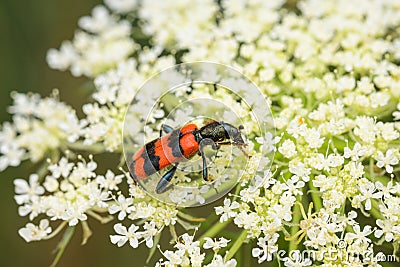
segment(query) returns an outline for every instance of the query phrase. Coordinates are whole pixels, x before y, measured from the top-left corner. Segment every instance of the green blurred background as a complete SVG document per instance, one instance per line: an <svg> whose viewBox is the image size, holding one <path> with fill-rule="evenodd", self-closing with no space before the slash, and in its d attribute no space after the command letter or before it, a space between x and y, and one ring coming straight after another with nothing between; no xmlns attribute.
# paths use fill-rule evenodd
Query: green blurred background
<svg viewBox="0 0 400 267"><path fill-rule="evenodd" d="M80 111L80 105L82 101L77 89L87 82L86 78L73 78L69 73L52 70L48 67L45 60L46 52L50 47L58 48L63 40L72 38L79 17L90 14L92 8L102 1L92 0L83 1L75 0L63 1L41 0L32 1L12 0L0 0L0 27L2 36L0 44L0 68L1 82L0 113L2 122L11 119L5 108L11 104L10 91L16 91L23 92L34 91L46 96L50 94L53 88L60 88L60 98ZM0 266L49 266L54 258L52 252L62 235L48 241L26 243L16 232L27 223L27 218L18 217L17 206L13 198L14 193L13 178L27 178L36 168L29 163L25 163L17 168L10 167L0 174L0 208L1 212L0 227ZM77 227L74 237L65 252L58 266L143 266L148 250L144 246L142 249L118 248L109 242L109 234L113 233L112 224L102 225L91 219L90 225L94 233L87 245L81 247L81 226Z"/></svg>

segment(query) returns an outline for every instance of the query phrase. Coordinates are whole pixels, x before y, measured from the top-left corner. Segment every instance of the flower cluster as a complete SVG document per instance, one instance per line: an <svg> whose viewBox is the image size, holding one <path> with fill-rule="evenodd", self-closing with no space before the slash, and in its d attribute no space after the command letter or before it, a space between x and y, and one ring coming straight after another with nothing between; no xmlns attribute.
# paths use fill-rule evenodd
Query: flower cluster
<svg viewBox="0 0 400 267"><path fill-rule="evenodd" d="M47 239L51 235L56 234L68 223L69 226L75 226L81 221L86 223L89 215L103 221L107 221L108 217L100 217L99 213L103 213L107 211L108 204L111 199L110 195L112 191L119 190L118 185L121 183L123 175L116 175L109 169L105 176L96 174L97 163L91 157L88 163L80 156L81 161L74 163L70 162L66 157L62 157L57 163L52 163L47 167L49 174L39 181L41 177L37 174L31 174L29 178L29 182L23 179L15 179L14 181L16 194L15 199L19 207L18 211L20 216L29 216L29 220L32 221L43 213L52 221L62 220L54 234L50 228L48 219L42 219L38 227L29 222L25 228L20 229L19 233L27 242L36 240Z"/></svg>
<svg viewBox="0 0 400 267"><path fill-rule="evenodd" d="M62 149L66 149L68 143L76 140L76 137L85 123L85 120L79 121L74 110L69 106L64 103L57 100L58 91L54 89L52 97L42 98L37 94L32 94L12 93L13 105L9 107L8 111L12 116L13 123L5 122L0 133L0 169L1 171L10 166L19 166L22 161L28 159L34 162L41 160L54 150Z"/></svg>
<svg viewBox="0 0 400 267"><path fill-rule="evenodd" d="M129 21L124 20L120 20L116 14L112 14L103 6L98 6L93 9L92 16L88 16L82 17L79 21L79 25L82 30L77 31L72 42L67 40L61 46L60 50L50 49L47 55L47 61L52 68L63 70L70 69L72 74L76 76L86 75L84 76L94 77L108 69L115 67L118 63L127 59L134 51L136 47L134 41L130 38L131 28Z"/></svg>
<svg viewBox="0 0 400 267"><path fill-rule="evenodd" d="M176 222L182 223L182 220L177 217L179 211L174 207L163 203L152 198L148 195L137 185L133 181L129 176L129 197L125 197L121 194L116 197L114 195L115 202L108 207L108 212L111 214L115 214L119 221L129 220L131 224L128 228L119 222L114 225L114 229L117 234L110 236L111 242L119 247L123 246L128 240L131 247L136 248L138 247L140 243L145 242L147 247L152 248L154 244L154 239L166 226L174 229ZM143 231L139 231L139 226L143 226ZM181 212L180 216L184 216Z"/></svg>
<svg viewBox="0 0 400 267"><path fill-rule="evenodd" d="M121 246L127 243L134 249L144 242L149 249L157 247L161 232L168 227L175 242L174 250L160 251L165 259L159 260L155 266L237 266L240 257L234 258L240 247L247 247L255 262L282 260L285 266L380 266L378 257L367 256L381 250L381 245L393 248L393 255L398 252L400 245L400 167L400 6L397 0L370 1L328 0L271 1L255 0L190 1L106 0L105 5L95 7L91 16L82 17L73 40L64 42L59 49L49 49L47 60L51 68L71 71L74 76L85 76L93 80L95 87L90 102L82 103L83 117L79 119L72 108L57 100L57 96L42 98L35 94L13 94L14 103L9 109L13 122L4 122L0 135L0 170L19 165L22 160L29 159L34 162L50 158L37 173L30 176L29 180L15 179L16 198L21 216L29 216L29 220L41 219L38 226L30 222L18 232L27 241L46 239L55 235L66 225L86 224L88 215L104 221L113 215L115 234L110 236L111 243ZM211 225L181 209L146 195L141 186L154 187L157 181L148 179L138 186L128 174L116 176L117 166L110 166L105 175L98 175L92 157L89 162L59 156L66 151L85 150L94 153L121 152L128 141L130 150L137 150L148 140L159 137L160 124L167 123L176 128L208 112L225 121L244 124L247 147L244 151L228 151L221 148L212 157L214 166L208 172L217 180L212 184L202 184L200 177L180 171L176 173L175 183L195 186L192 190L175 187L166 194L170 203L181 205L194 202L202 204L216 191L230 190L230 182L240 180L231 194L214 207L209 219L217 222ZM153 75L177 63L204 60L230 65L244 74L259 87L262 95L251 95L248 86L231 77L223 77L220 72L209 68L207 74L228 85L242 87L236 91L230 91L214 84L196 84L188 82L188 76L176 71L151 84L149 90L139 91L140 86ZM229 107L234 112L219 112L216 105L183 106L186 100L213 99ZM206 233L198 240L186 233L177 238L176 223L188 230L198 227ZM159 98L151 88L166 88L177 80L185 85ZM274 131L263 133L257 129L260 121L274 127ZM302 247L317 255L311 259L302 259L299 254ZM278 258L281 249L293 252L294 257ZM128 182L129 194L120 190L119 185L123 180ZM54 232L48 220L63 221ZM339 251L342 256L334 259L325 255ZM182 167L191 170L202 164L193 163ZM215 252L211 258L202 248ZM263 107L264 102L269 105L270 111ZM130 101L139 94L139 101ZM254 113L264 115L255 119ZM130 107L139 107L130 113ZM108 212L104 218L98 214Z"/></svg>
<svg viewBox="0 0 400 267"><path fill-rule="evenodd" d="M198 267L202 266L209 267L234 267L238 264L235 259L227 259L218 254L218 251L222 248L226 247L230 241L222 237L218 240L212 239L206 237L204 240L205 242L202 247L205 249L213 249L214 255L210 263L205 265L204 262L206 254L201 252L201 241L194 241L194 236L190 236L190 235L186 233L179 237L179 241L174 245L175 251L171 251L167 250L163 252L161 252L167 260L160 259L156 264L157 267L166 266L189 266Z"/></svg>

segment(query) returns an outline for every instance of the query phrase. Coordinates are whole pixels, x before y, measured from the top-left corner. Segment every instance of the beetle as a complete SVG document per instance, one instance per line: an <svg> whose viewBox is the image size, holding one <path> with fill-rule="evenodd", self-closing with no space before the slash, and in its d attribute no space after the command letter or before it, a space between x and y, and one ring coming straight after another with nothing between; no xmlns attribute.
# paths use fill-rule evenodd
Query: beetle
<svg viewBox="0 0 400 267"><path fill-rule="evenodd" d="M211 145L212 149L216 150L222 145L234 145L241 149L244 154L249 157L243 149L246 145L241 135L241 130L243 130L243 126L236 127L228 123L221 121L212 121L199 129L195 124L188 124L179 129L175 129L165 124L161 124L160 137L146 144L134 154L129 165L130 174L137 181L143 180L149 176L168 166L173 165L171 169L165 173L159 181L155 190L157 194L161 194L167 191L173 187L171 181L176 171L180 161L190 158L196 154L200 155L202 159L202 176L205 181L209 181L209 178L206 159L204 151L204 146ZM162 137L162 132L168 133Z"/></svg>

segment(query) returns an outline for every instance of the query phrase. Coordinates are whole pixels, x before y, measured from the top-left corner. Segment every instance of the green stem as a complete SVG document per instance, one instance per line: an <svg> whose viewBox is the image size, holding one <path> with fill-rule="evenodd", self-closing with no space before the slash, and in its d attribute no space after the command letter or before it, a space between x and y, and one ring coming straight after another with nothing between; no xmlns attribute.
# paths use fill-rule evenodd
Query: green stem
<svg viewBox="0 0 400 267"><path fill-rule="evenodd" d="M233 220L231 218L221 223L217 223L208 230L199 238L201 246L204 242L204 238L206 237L210 237L211 238L215 236L223 229Z"/></svg>
<svg viewBox="0 0 400 267"><path fill-rule="evenodd" d="M200 223L196 224L194 224L190 222L188 222L179 218L177 218L177 222L187 231L195 229L198 229L201 225Z"/></svg>
<svg viewBox="0 0 400 267"><path fill-rule="evenodd" d="M200 224L202 225L204 229L207 229L216 224L219 219L219 216L214 213L216 212L214 212L209 216L208 216L206 220Z"/></svg>
<svg viewBox="0 0 400 267"><path fill-rule="evenodd" d="M300 206L297 204L295 204L293 208L293 224L294 224L290 229L290 233L292 238L299 230L300 229L299 224L301 217ZM290 240L289 244L289 248L288 250L289 252L293 250L297 249L297 238ZM299 202L299 198L298 196L298 200Z"/></svg>
<svg viewBox="0 0 400 267"><path fill-rule="evenodd" d="M92 232L87 222L88 221L83 221L81 222L83 231L83 237L81 245L85 245L90 237L92 236Z"/></svg>
<svg viewBox="0 0 400 267"><path fill-rule="evenodd" d="M179 216L184 219L191 222L203 222L207 220L204 218L198 218L186 213L184 213L180 211L178 211L178 216Z"/></svg>
<svg viewBox="0 0 400 267"><path fill-rule="evenodd" d="M371 202L372 206L370 212L375 219L385 219L382 215L379 209L379 206L376 200L375 199L371 199Z"/></svg>
<svg viewBox="0 0 400 267"><path fill-rule="evenodd" d="M50 239L57 235L66 225L67 223L67 221L62 221L64 222L60 223L58 227L49 235L42 239L45 240Z"/></svg>
<svg viewBox="0 0 400 267"><path fill-rule="evenodd" d="M236 200L238 197L240 193L241 187L240 182L239 182L235 189L235 192L233 197L232 202Z"/></svg>
<svg viewBox="0 0 400 267"><path fill-rule="evenodd" d="M159 231L161 232L157 234L154 238L154 242L153 246L150 250L150 252L147 258L146 263L146 264L150 264L149 263L153 256L159 243L161 237L162 231Z"/></svg>
<svg viewBox="0 0 400 267"><path fill-rule="evenodd" d="M314 102L313 99L312 93L308 93L306 96L307 100L307 110L310 111L312 110L312 106Z"/></svg>
<svg viewBox="0 0 400 267"><path fill-rule="evenodd" d="M71 239L73 235L75 230L75 226L71 226L66 229L66 230L63 237L57 246L56 250L57 252L57 254L55 258L50 267L55 267L59 261L64 252L66 247Z"/></svg>
<svg viewBox="0 0 400 267"><path fill-rule="evenodd" d="M357 138L353 132L352 130L347 133L349 133L349 137L350 137L352 141L357 142L358 142Z"/></svg>
<svg viewBox="0 0 400 267"><path fill-rule="evenodd" d="M242 254L242 249L238 249L236 254L236 258L235 256L237 262L237 266L243 266L242 261L243 261Z"/></svg>
<svg viewBox="0 0 400 267"><path fill-rule="evenodd" d="M109 215L105 217L101 216L98 214L91 210L87 210L86 213L92 217L98 220L100 223L105 224L113 220L114 217L111 215Z"/></svg>
<svg viewBox="0 0 400 267"><path fill-rule="evenodd" d="M246 243L242 246L242 260L246 265L250 265L252 258L252 247L250 242ZM238 265L241 266L243 265Z"/></svg>
<svg viewBox="0 0 400 267"><path fill-rule="evenodd" d="M311 197L314 204L314 206L316 211L320 210L323 206L321 197L316 193L318 191L316 187L313 184L313 179L310 179L308 183L308 185L310 189Z"/></svg>
<svg viewBox="0 0 400 267"><path fill-rule="evenodd" d="M178 242L178 238L175 227L173 224L170 224L169 227L172 239L175 243Z"/></svg>
<svg viewBox="0 0 400 267"><path fill-rule="evenodd" d="M226 256L226 260L228 260L232 258L242 245L245 240L247 237L248 230L243 230L240 235L233 244L231 248L229 250Z"/></svg>
<svg viewBox="0 0 400 267"><path fill-rule="evenodd" d="M374 166L374 159L371 157L369 161L369 170L372 182L373 181L375 180L374 177L375 179Z"/></svg>

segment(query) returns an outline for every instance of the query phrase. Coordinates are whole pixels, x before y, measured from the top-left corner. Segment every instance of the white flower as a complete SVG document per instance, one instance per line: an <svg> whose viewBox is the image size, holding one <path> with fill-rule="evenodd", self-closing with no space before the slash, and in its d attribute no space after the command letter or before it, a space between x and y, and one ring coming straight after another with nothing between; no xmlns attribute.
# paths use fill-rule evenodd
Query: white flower
<svg viewBox="0 0 400 267"><path fill-rule="evenodd" d="M344 158L351 158L351 160L356 161L361 157L365 155L366 151L366 149L362 147L360 143L357 142L354 146L352 150L347 147L347 145L344 149Z"/></svg>
<svg viewBox="0 0 400 267"><path fill-rule="evenodd" d="M152 248L154 243L153 241L153 237L159 233L154 221L149 221L151 222L145 222L143 229L145 230L143 233L143 238L145 241L146 245L148 248Z"/></svg>
<svg viewBox="0 0 400 267"><path fill-rule="evenodd" d="M109 196L110 192L108 191L103 191L97 187L99 186L95 182L91 182L88 186L89 188L86 193L89 200L88 200L90 207L92 207L107 208L109 204L106 202L111 199Z"/></svg>
<svg viewBox="0 0 400 267"><path fill-rule="evenodd" d="M303 193L300 189L304 187L305 185L304 181L301 181L297 175L293 175L290 179L286 181L286 183L281 187L285 190L290 194L295 196L299 194L302 195Z"/></svg>
<svg viewBox="0 0 400 267"><path fill-rule="evenodd" d="M48 167L48 169L52 174L53 177L58 178L61 176L65 178L68 177L68 176L74 165L74 163L72 163L68 162L68 159L64 157L63 157L59 160L58 164L53 164Z"/></svg>
<svg viewBox="0 0 400 267"><path fill-rule="evenodd" d="M396 186L398 186L398 184L393 184L393 182L392 180L388 182L386 186L385 186L379 181L375 182L375 186L378 191L382 192L382 195L387 199L388 199L393 195L391 194L396 194L397 190Z"/></svg>
<svg viewBox="0 0 400 267"><path fill-rule="evenodd" d="M172 202L177 204L179 205L186 202L188 200L188 196L189 190L179 188L175 188L169 192L169 198Z"/></svg>
<svg viewBox="0 0 400 267"><path fill-rule="evenodd" d="M119 175L115 175L111 170L107 170L105 176L101 175L98 175L96 178L96 182L103 188L107 190L118 190L118 183L119 185L122 181L122 179L124 176L123 174Z"/></svg>
<svg viewBox="0 0 400 267"><path fill-rule="evenodd" d="M205 240L205 242L203 246L203 248L208 249L212 248L214 252L217 252L219 249L227 246L228 242L230 242L231 241L226 239L222 237L217 241L215 238L214 240L208 237L207 237L203 239Z"/></svg>
<svg viewBox="0 0 400 267"><path fill-rule="evenodd" d="M17 203L17 204L21 205L21 204L29 202L31 198L36 197L42 195L45 191L43 187L39 185L38 181L39 177L37 174L31 174L29 177L29 184L26 180L22 179L15 179L14 181L15 189L15 193L19 195L14 196Z"/></svg>
<svg viewBox="0 0 400 267"><path fill-rule="evenodd" d="M260 149L260 151L270 152L271 151L276 151L276 147L275 145L280 141L281 137L277 136L274 137L271 132L267 132L264 138L260 137L256 137L255 139L257 143L261 144L262 146Z"/></svg>
<svg viewBox="0 0 400 267"><path fill-rule="evenodd" d="M356 124L356 128L354 128L354 131L355 135L359 136L364 143L371 144L375 142L377 134L378 134L378 130L375 123L374 119L370 117L362 116L361 117L357 117L355 122Z"/></svg>
<svg viewBox="0 0 400 267"><path fill-rule="evenodd" d="M7 162L7 165L13 165L23 159L29 159L34 162L40 160L49 151L59 147L66 139L66 135L60 127L60 124L66 122L68 115L75 112L72 108L56 99L57 90L53 90L53 97L42 98L37 94L20 94L16 93L12 94L14 101L14 105L10 107L10 111L13 115L15 133L15 139L10 144L4 144L0 143L0 151L5 155L0 158L0 167L3 167ZM10 133L7 133L8 136L1 137L5 139L10 139ZM22 154L25 157L21 158Z"/></svg>
<svg viewBox="0 0 400 267"><path fill-rule="evenodd" d="M64 41L61 45L59 50L53 49L49 49L47 53L46 58L47 62L51 68L58 69L63 71L68 69L74 62L78 57L78 53L74 48L71 42L67 41Z"/></svg>
<svg viewBox="0 0 400 267"><path fill-rule="evenodd" d="M119 220L123 220L127 215L128 214L129 214L136 209L135 208L133 205L133 199L131 198L126 198L122 195L119 195L117 200L117 204L111 205L109 208L109 213L112 214L119 212L118 217Z"/></svg>
<svg viewBox="0 0 400 267"><path fill-rule="evenodd" d="M392 116L393 116L395 121L400 120L400 101L397 105L397 110L393 112Z"/></svg>
<svg viewBox="0 0 400 267"><path fill-rule="evenodd" d="M363 245L367 245L372 242L371 241L367 236L371 234L373 231L372 227L370 225L366 225L363 230L364 231L361 231L360 226L357 224L353 226L354 233L349 233L351 232L346 233L345 238L346 242L351 241L356 245L365 244Z"/></svg>
<svg viewBox="0 0 400 267"><path fill-rule="evenodd" d="M307 143L308 143L308 147L313 148L320 148L324 142L325 137L320 137L320 135L319 131L313 128L307 128L304 134L304 138Z"/></svg>
<svg viewBox="0 0 400 267"><path fill-rule="evenodd" d="M307 231L307 236L308 240L304 241L304 245L312 247L318 250L319 246L325 246L327 242L327 235L328 235L326 227L321 229L315 229Z"/></svg>
<svg viewBox="0 0 400 267"><path fill-rule="evenodd" d="M211 262L210 264L204 266L207 267L236 267L237 263L235 259L230 259L229 261L225 261L222 257L221 255L215 255L215 256Z"/></svg>
<svg viewBox="0 0 400 267"><path fill-rule="evenodd" d="M330 154L327 159L327 160L329 167L338 167L344 164L344 159L341 155L335 154Z"/></svg>
<svg viewBox="0 0 400 267"><path fill-rule="evenodd" d="M31 221L41 213L43 208L42 206L41 199L37 196L32 196L29 202L24 204L24 205L19 207L18 210L18 214L21 216L25 216L29 214L29 218Z"/></svg>
<svg viewBox="0 0 400 267"><path fill-rule="evenodd" d="M261 187L268 188L272 185L276 183L276 181L273 177L274 174L268 169L264 171L264 173L263 177L257 174L254 178L254 185L255 186L251 187L251 191L255 191L256 189Z"/></svg>
<svg viewBox="0 0 400 267"><path fill-rule="evenodd" d="M141 232L136 232L139 228L139 227L133 224L128 229L120 223L114 225L114 229L115 231L118 235L111 235L110 238L111 242L119 247L123 246L128 240L130 245L133 248L137 248L139 244L139 241L138 241L141 237L142 236Z"/></svg>
<svg viewBox="0 0 400 267"><path fill-rule="evenodd" d="M24 238L26 242L35 241L41 240L42 239L52 232L52 230L47 219L42 219L39 224L39 226L35 226L34 224L30 223L28 223L25 227L20 229L18 232L20 236Z"/></svg>
<svg viewBox="0 0 400 267"><path fill-rule="evenodd" d="M88 123L86 119L78 120L78 119L75 113L70 113L66 115L66 120L62 122L60 122L59 127L68 135L67 140L72 143L73 142L77 141L82 134L83 134L83 130L86 126Z"/></svg>
<svg viewBox="0 0 400 267"><path fill-rule="evenodd" d="M25 154L25 150L20 147L14 142L13 143L3 144L0 143L1 144L0 149L2 156L0 156L0 171L2 171L8 167L9 166L19 166L23 157Z"/></svg>
<svg viewBox="0 0 400 267"><path fill-rule="evenodd" d="M124 61L134 51L135 47L133 40L130 38L131 30L131 26L129 22L124 20L117 20L117 17L112 16L104 6L96 6L92 12L92 16L86 16L81 18L77 24L85 31L77 31L72 42L67 41L63 43L59 51L55 49L50 49L47 54L47 61L50 67L57 69L65 70L69 68L74 76L79 76L84 75L92 77L101 73L110 68L116 66L118 62Z"/></svg>
<svg viewBox="0 0 400 267"><path fill-rule="evenodd" d="M210 23L214 18L215 14L218 9L215 2L208 0L198 0L190 2L178 2L170 0L166 0L161 2L155 3L151 1L143 1L139 13L140 18L147 22L144 24L143 31L147 34L152 35L156 45L163 47L173 44L175 44L179 47L193 47L200 40L209 39L208 33L209 34L214 24ZM180 25L179 29L175 26L179 24Z"/></svg>
<svg viewBox="0 0 400 267"><path fill-rule="evenodd" d="M258 244L259 248L253 248L252 251L252 256L258 258L258 263L261 263L265 261L265 260L270 261L273 259L272 255L278 250L278 246L276 244L279 234L276 233L271 236L272 235L268 234L266 236L259 238L258 239L257 246Z"/></svg>
<svg viewBox="0 0 400 267"><path fill-rule="evenodd" d="M179 242L173 246L179 250L183 250L186 251L190 254L195 253L199 248L200 241L194 241L194 236L192 236L187 233L186 233L181 236L182 242Z"/></svg>
<svg viewBox="0 0 400 267"><path fill-rule="evenodd" d="M71 183L78 187L82 185L85 181L85 179L88 179L96 177L96 173L94 172L97 167L97 163L92 160L88 163L84 162L78 162L71 173L68 178Z"/></svg>
<svg viewBox="0 0 400 267"><path fill-rule="evenodd" d="M362 201L366 200L365 205L365 209L367 210L371 210L371 199L379 199L381 198L383 194L380 191L376 192L375 193L376 189L374 184L370 182L367 182L360 185L359 184L359 188L361 195L359 195L359 200Z"/></svg>
<svg viewBox="0 0 400 267"><path fill-rule="evenodd" d="M238 213L232 210L237 209L240 207L239 203L235 201L231 203L231 201L229 198L225 198L224 202L224 206L222 208L221 206L215 207L215 210L217 215L221 215L220 220L220 222L223 222L228 220L229 218L237 216L235 215Z"/></svg>
<svg viewBox="0 0 400 267"><path fill-rule="evenodd" d="M9 122L4 122L4 123L0 132L0 146L1 146L13 143L16 141L17 130L15 126Z"/></svg>
<svg viewBox="0 0 400 267"><path fill-rule="evenodd" d="M380 168L385 167L386 171L386 172L391 173L393 172L393 168L392 165L397 165L399 162L399 160L396 153L397 151L394 149L390 149L386 151L386 155L385 155L380 151L376 152L378 153L377 157L377 161L376 165Z"/></svg>
<svg viewBox="0 0 400 267"><path fill-rule="evenodd" d="M87 206L85 205L81 205L84 203L81 203L77 202L70 205L61 216L61 219L68 221L70 227L78 224L79 221L85 221L87 220L87 216L85 213Z"/></svg>
<svg viewBox="0 0 400 267"><path fill-rule="evenodd" d="M300 162L294 163L292 162L293 161L289 162L289 171L294 174L300 177L304 182L308 182L310 178L309 176L311 173L311 168L306 168L304 164L305 163Z"/></svg>
<svg viewBox="0 0 400 267"><path fill-rule="evenodd" d="M326 159L323 154L319 153L317 155L312 158L310 158L308 164L312 167L318 170L322 170L329 171L331 167L337 167L341 166L344 162L344 158L342 156L334 154L329 154Z"/></svg>
<svg viewBox="0 0 400 267"><path fill-rule="evenodd" d="M286 139L279 147L278 150L281 154L287 158L291 158L295 156L297 153L295 144L290 139Z"/></svg>
<svg viewBox="0 0 400 267"><path fill-rule="evenodd" d="M255 229L257 224L260 220L259 216L254 212L247 212L243 210L236 215L234 219L234 223L239 227L246 229L250 229L254 230Z"/></svg>
<svg viewBox="0 0 400 267"><path fill-rule="evenodd" d="M376 229L374 233L375 237L380 238L384 235L384 238L386 242L391 242L394 238L393 229L394 231L395 224L396 223L391 220L385 220L378 219L376 222L377 226L381 228L382 229Z"/></svg>
<svg viewBox="0 0 400 267"><path fill-rule="evenodd" d="M138 0L105 0L106 5L111 9L116 12L119 13L127 13L133 11L136 7L138 3Z"/></svg>
<svg viewBox="0 0 400 267"><path fill-rule="evenodd" d="M45 181L43 184L44 188L49 192L53 192L57 190L59 186L59 181L58 183L57 179L52 176L46 176Z"/></svg>
<svg viewBox="0 0 400 267"><path fill-rule="evenodd" d="M380 132L380 134L384 140L389 142L395 140L396 140L399 138L400 134L396 129L395 131L395 123L387 122L388 123L378 122L376 125Z"/></svg>
<svg viewBox="0 0 400 267"><path fill-rule="evenodd" d="M184 255L185 251L183 250L179 250L174 252L168 250L163 253L163 254L168 260L163 263L163 265L170 267L172 267L179 266L182 262L183 260L187 259Z"/></svg>

